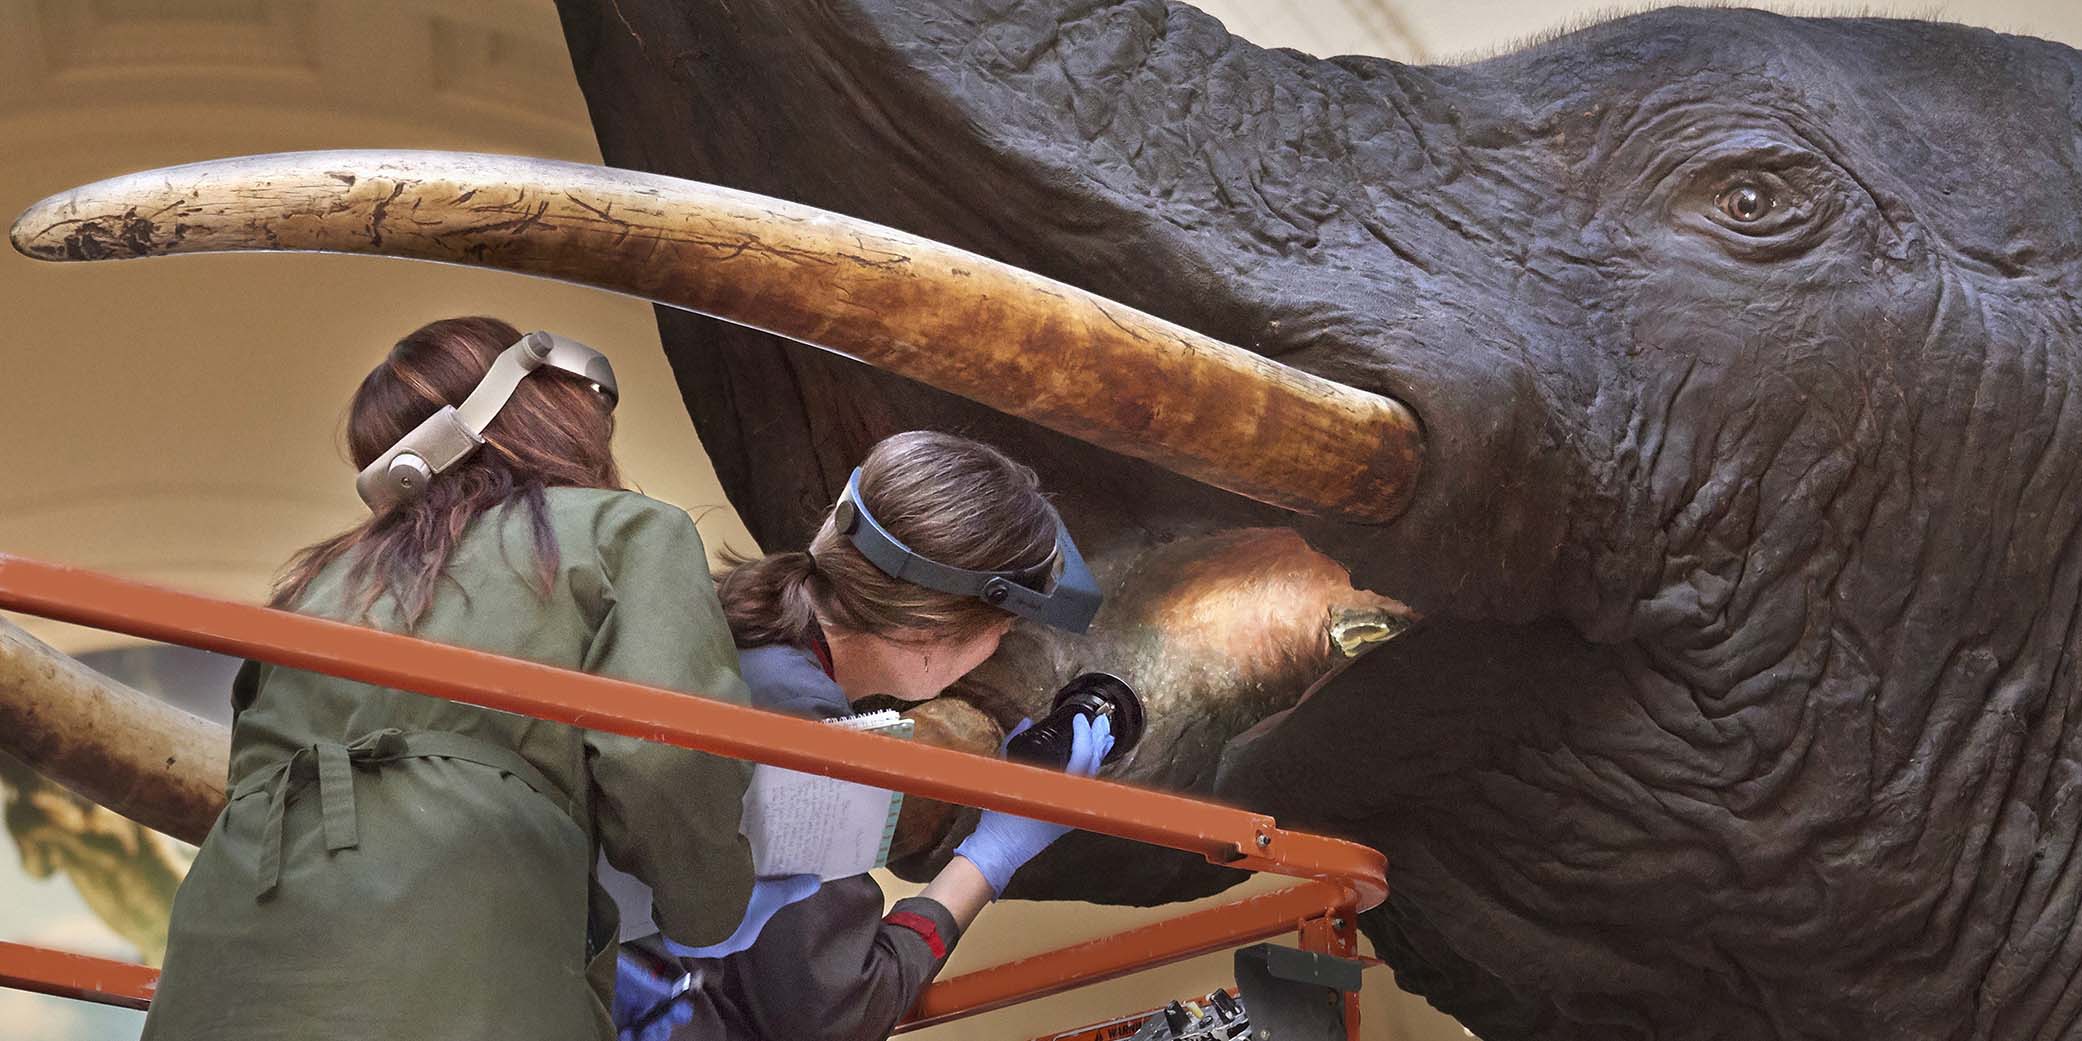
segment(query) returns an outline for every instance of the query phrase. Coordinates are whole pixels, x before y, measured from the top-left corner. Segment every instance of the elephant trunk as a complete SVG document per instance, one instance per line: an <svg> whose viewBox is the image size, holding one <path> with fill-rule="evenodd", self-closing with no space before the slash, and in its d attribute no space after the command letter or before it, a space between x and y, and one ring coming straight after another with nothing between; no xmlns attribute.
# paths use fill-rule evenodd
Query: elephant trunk
<svg viewBox="0 0 2082 1041"><path fill-rule="evenodd" d="M119 177L46 199L27 210L11 232L16 249L39 260L83 260L246 250L368 253L496 268L577 282L677 306L844 354L1123 454L1143 458L1212 485L1289 509L1370 523L1391 520L1407 502L1421 458L1417 419L1398 402L1311 375L1056 281L895 230L770 198L665 177L526 158L445 153L341 151L260 156L201 163Z"/></svg>

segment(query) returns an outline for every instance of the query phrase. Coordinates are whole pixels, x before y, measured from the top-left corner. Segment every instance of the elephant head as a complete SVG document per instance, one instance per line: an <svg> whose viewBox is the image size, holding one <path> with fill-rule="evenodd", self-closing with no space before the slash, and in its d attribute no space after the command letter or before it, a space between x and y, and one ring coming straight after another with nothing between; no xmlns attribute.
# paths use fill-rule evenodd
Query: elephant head
<svg viewBox="0 0 2082 1041"><path fill-rule="evenodd" d="M1428 68L1258 49L1188 7L1159 1L753 0L691 5L563 0L566 31L609 162L760 191L881 221L1062 279L1333 380L1409 403L1425 429L1425 468L1404 513L1390 526L1293 517L877 372L673 310L659 316L686 398L734 501L762 541L799 542L854 458L877 436L911 425L951 426L999 441L1038 466L1098 556L1119 559L1233 528L1291 527L1367 588L1407 600L1427 621L1343 672L1251 741L1160 748L1179 778L1219 776L1219 795L1370 842L1389 854L1394 896L1363 924L1403 982L1487 1037L2056 1036L2082 1023L2074 725L2082 411L2076 379L2082 269L2082 55L2052 43L1933 23L1673 9L1607 22L1473 65ZM1110 848L1115 869L1043 871L1028 892L1151 900L1220 884L1178 863ZM1208 677L1201 698L1240 698L1251 685Z"/></svg>

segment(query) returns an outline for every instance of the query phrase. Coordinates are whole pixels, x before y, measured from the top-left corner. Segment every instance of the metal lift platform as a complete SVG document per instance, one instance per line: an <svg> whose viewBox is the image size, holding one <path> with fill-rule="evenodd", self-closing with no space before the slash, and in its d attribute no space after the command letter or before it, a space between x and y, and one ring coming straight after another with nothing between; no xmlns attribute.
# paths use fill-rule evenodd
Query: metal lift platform
<svg viewBox="0 0 2082 1041"><path fill-rule="evenodd" d="M821 724L807 720L294 613L174 591L79 569L0 554L0 609L221 653L899 791L915 796L1007 812L1193 853L1223 866L1295 877L1300 884L930 984L898 1032L930 1026L1287 933L1299 933L1297 948L1258 943L1236 954L1248 1033L1218 1009L1185 1022L1170 1014L1171 1037L1273 1041L1356 1041L1358 1034L1356 916L1387 898L1384 856L1353 842L1283 829L1262 813ZM158 973L145 966L0 941L0 986L137 1009L148 1008ZM1060 1035L1106 1041L1130 1038L1174 1005L1146 1014L1125 1034L1126 1019Z"/></svg>

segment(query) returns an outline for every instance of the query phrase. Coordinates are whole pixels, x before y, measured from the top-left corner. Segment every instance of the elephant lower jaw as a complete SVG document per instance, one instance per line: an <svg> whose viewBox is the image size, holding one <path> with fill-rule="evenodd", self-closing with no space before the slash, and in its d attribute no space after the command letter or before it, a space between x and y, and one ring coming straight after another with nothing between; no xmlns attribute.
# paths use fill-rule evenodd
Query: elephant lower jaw
<svg viewBox="0 0 2082 1041"><path fill-rule="evenodd" d="M999 653L941 699L910 709L921 739L988 755L1017 720L1045 715L1059 686L1081 672L1101 669L1134 685L1144 702L1148 724L1140 744L1105 769L1101 776L1137 785L1203 794L1211 790L1227 748L1258 733L1359 657L1405 630L1413 617L1405 606L1383 595L1353 588L1347 571L1288 529L1239 529L1104 553L1095 564L1109 600L1087 636L1024 627L1007 638ZM1194 856L1080 832L1066 837L1016 876L1009 897L1151 904L1217 891L1244 877ZM974 825L977 811L914 798L907 802L891 866L900 877L922 881L935 874Z"/></svg>

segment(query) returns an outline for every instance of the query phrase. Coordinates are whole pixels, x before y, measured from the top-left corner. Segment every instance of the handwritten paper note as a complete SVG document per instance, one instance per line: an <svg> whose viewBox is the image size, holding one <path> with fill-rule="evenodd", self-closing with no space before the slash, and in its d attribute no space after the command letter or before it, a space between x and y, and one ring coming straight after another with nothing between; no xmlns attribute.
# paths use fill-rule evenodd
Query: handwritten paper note
<svg viewBox="0 0 2082 1041"><path fill-rule="evenodd" d="M826 880L851 877L885 864L901 807L901 793L762 764L756 766L744 797L742 829L750 844L756 873L762 877L814 874ZM891 710L829 721L834 724L909 739L913 724Z"/></svg>

